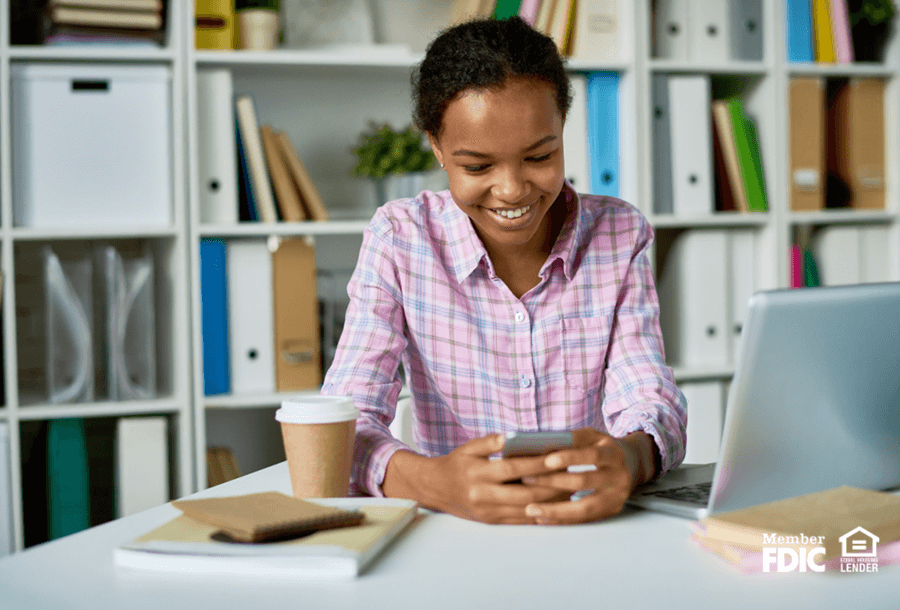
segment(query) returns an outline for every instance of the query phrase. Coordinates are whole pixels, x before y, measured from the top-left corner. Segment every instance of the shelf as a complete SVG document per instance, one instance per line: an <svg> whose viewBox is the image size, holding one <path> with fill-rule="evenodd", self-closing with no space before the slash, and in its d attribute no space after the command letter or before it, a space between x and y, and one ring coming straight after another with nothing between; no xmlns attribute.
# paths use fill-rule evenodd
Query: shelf
<svg viewBox="0 0 900 610"><path fill-rule="evenodd" d="M98 44L78 46L43 46L39 45L29 46L13 46L9 48L9 56L12 61L71 61L120 62L165 63L172 62L176 56L176 52L172 48L156 47L131 47L109 44Z"/></svg>
<svg viewBox="0 0 900 610"><path fill-rule="evenodd" d="M680 228L703 227L760 227L765 225L770 221L769 213L735 213L723 212L704 216L688 216L690 217L667 215L652 215L647 218L654 228Z"/></svg>
<svg viewBox="0 0 900 610"><path fill-rule="evenodd" d="M169 398L162 399L127 401L108 401L84 403L21 405L17 411L18 419L31 421L40 420L82 417L103 417L167 413L178 414L183 410L183 406Z"/></svg>
<svg viewBox="0 0 900 610"><path fill-rule="evenodd" d="M704 367L690 366L686 367L676 366L672 366L673 374L677 383L694 381L715 380L730 379L734 374L734 368L730 366L708 366Z"/></svg>
<svg viewBox="0 0 900 610"><path fill-rule="evenodd" d="M717 74L758 75L762 76L767 74L771 71L765 63L756 61L735 61L702 63L662 59L651 59L649 63L650 71L655 72L694 73L699 74Z"/></svg>
<svg viewBox="0 0 900 610"><path fill-rule="evenodd" d="M194 57L198 66L214 66L234 68L249 67L257 68L274 67L309 67L313 68L334 67L371 69L371 68L408 69L420 62L423 56L402 45L375 45L371 46L356 46L314 49L278 49L270 51L259 51L237 50L196 51Z"/></svg>
<svg viewBox="0 0 900 610"><path fill-rule="evenodd" d="M258 236L333 235L361 235L369 224L370 220L336 220L319 222L314 221L269 223L253 222L245 222L228 225L204 225L199 228L199 235L205 237L233 237Z"/></svg>
<svg viewBox="0 0 900 610"><path fill-rule="evenodd" d="M39 229L18 227L12 229L11 234L14 240L25 241L66 240L123 238L127 239L150 238L162 238L173 237L179 234L178 229L170 226L157 227L135 226L114 226L107 227L71 228L55 228Z"/></svg>
<svg viewBox="0 0 900 610"><path fill-rule="evenodd" d="M832 224L841 224L890 223L895 221L895 214L887 211L877 211L842 209L832 209L812 212L791 212L789 219L792 224L799 225Z"/></svg>
<svg viewBox="0 0 900 610"><path fill-rule="evenodd" d="M869 63L849 63L841 64L819 63L797 63L785 62L785 70L788 75L819 75L829 77L856 76L869 76L890 78L896 74L896 69L881 64Z"/></svg>

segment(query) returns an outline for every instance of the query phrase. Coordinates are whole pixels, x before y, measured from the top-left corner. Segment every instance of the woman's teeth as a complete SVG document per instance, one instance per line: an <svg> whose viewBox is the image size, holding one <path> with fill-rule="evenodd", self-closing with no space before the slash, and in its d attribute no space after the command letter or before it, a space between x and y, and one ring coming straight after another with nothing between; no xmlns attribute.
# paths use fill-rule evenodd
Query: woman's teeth
<svg viewBox="0 0 900 610"><path fill-rule="evenodd" d="M531 206L527 206L513 210L492 210L497 214L505 218L513 219L519 217L528 212Z"/></svg>

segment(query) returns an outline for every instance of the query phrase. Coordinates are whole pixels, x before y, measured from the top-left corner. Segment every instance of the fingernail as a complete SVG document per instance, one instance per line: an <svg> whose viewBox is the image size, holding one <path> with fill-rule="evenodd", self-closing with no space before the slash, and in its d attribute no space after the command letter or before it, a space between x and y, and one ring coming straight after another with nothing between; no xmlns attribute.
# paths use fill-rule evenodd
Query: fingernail
<svg viewBox="0 0 900 610"><path fill-rule="evenodd" d="M545 463L546 467L551 468L556 468L561 466L562 462L561 458L556 455L552 455L545 459Z"/></svg>
<svg viewBox="0 0 900 610"><path fill-rule="evenodd" d="M542 514L539 508L533 505L526 506L526 515L533 517L536 517Z"/></svg>

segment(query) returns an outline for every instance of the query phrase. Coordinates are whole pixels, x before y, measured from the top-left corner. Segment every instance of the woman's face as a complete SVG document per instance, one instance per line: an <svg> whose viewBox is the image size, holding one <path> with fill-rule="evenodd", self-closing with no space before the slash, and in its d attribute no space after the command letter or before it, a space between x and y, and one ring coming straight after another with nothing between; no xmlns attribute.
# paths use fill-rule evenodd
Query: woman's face
<svg viewBox="0 0 900 610"><path fill-rule="evenodd" d="M548 212L560 193L564 182L564 165L562 139L563 119L557 107L554 91L548 84L528 79L511 79L500 89L465 91L450 103L445 112L439 138L428 135L434 152L448 174L450 191L457 205L470 217L477 232L489 250L500 248L540 248L544 246L549 223Z"/></svg>

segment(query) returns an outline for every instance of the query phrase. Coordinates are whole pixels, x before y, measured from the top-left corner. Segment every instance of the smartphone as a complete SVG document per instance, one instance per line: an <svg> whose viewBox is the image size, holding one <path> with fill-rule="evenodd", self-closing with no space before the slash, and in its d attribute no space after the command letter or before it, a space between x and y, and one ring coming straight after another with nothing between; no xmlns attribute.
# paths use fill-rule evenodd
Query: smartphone
<svg viewBox="0 0 900 610"><path fill-rule="evenodd" d="M506 433L504 448L501 452L501 456L505 458L510 457L534 456L572 447L573 441L572 432L510 432Z"/></svg>

